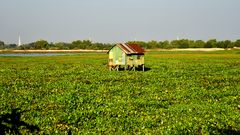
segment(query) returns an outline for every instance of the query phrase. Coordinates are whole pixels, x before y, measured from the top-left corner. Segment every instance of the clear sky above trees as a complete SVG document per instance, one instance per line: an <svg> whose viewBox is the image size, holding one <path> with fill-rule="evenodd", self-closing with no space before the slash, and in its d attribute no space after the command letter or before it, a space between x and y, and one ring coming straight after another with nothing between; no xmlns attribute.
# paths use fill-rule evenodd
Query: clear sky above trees
<svg viewBox="0 0 240 135"><path fill-rule="evenodd" d="M22 42L25 43L33 42L40 39L44 39L50 42L70 42L76 40L90 39L97 42L122 42L132 40L141 40L145 41L154 40L173 40L179 38L198 40L198 39L205 40L211 39L224 40L228 39L231 40L239 39L240 35L240 0L120 0L40 0L36 1L30 0L2 0L0 6L0 40L9 43L17 43L18 39L18 35L21 35Z"/></svg>

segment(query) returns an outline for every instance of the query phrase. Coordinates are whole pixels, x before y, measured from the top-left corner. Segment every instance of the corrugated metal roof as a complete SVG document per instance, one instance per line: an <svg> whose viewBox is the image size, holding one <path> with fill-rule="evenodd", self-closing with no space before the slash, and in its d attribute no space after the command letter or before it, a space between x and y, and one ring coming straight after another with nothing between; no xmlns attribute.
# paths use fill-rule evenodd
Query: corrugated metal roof
<svg viewBox="0 0 240 135"><path fill-rule="evenodd" d="M131 44L121 43L123 44L119 44L119 47L123 49L125 53L126 52L128 54L144 54L144 49L142 49L139 45L135 44Z"/></svg>
<svg viewBox="0 0 240 135"><path fill-rule="evenodd" d="M119 47L127 54L144 54L144 49L142 49L139 45L135 44L119 43L121 44L114 45ZM109 52L114 46L108 51Z"/></svg>
<svg viewBox="0 0 240 135"><path fill-rule="evenodd" d="M144 53L144 49L139 46L140 45L134 44L129 44L128 46L133 50L138 53L142 53L143 54Z"/></svg>

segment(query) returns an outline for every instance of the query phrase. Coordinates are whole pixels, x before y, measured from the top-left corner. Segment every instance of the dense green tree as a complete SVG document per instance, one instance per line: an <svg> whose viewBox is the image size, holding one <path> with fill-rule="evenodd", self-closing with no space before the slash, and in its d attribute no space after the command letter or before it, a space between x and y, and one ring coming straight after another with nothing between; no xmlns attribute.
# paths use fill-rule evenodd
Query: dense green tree
<svg viewBox="0 0 240 135"><path fill-rule="evenodd" d="M217 42L217 47L220 48L232 48L233 47L233 43L229 40L224 40L226 41L221 41Z"/></svg>
<svg viewBox="0 0 240 135"><path fill-rule="evenodd" d="M234 46L234 42L233 42L229 40L230 42L230 44L228 44L227 48L233 48Z"/></svg>
<svg viewBox="0 0 240 135"><path fill-rule="evenodd" d="M18 47L20 50L29 50L30 49L29 46L25 45L22 45ZM15 49L16 49L16 48L15 47Z"/></svg>
<svg viewBox="0 0 240 135"><path fill-rule="evenodd" d="M0 49L3 49L5 45L6 44L2 41L0 41Z"/></svg>
<svg viewBox="0 0 240 135"><path fill-rule="evenodd" d="M167 40L166 40L162 42L161 47L165 49L167 49L169 46L170 42Z"/></svg>
<svg viewBox="0 0 240 135"><path fill-rule="evenodd" d="M189 40L185 39L180 39L182 40L174 40L171 42L172 48L189 48Z"/></svg>
<svg viewBox="0 0 240 135"><path fill-rule="evenodd" d="M159 47L157 48L167 49L168 48L170 43L168 42L170 41L166 40L164 41L160 41L159 43Z"/></svg>
<svg viewBox="0 0 240 135"><path fill-rule="evenodd" d="M239 39L235 41L234 44L235 47L240 47L240 39Z"/></svg>
<svg viewBox="0 0 240 135"><path fill-rule="evenodd" d="M86 40L80 41L82 40L75 40L77 41L73 41L71 47L69 48L82 49L91 49L92 47L92 42L90 40Z"/></svg>
<svg viewBox="0 0 240 135"><path fill-rule="evenodd" d="M169 48L177 48L178 44L178 40L172 40L170 43Z"/></svg>
<svg viewBox="0 0 240 135"><path fill-rule="evenodd" d="M189 48L190 44L190 41L187 39L183 39L178 41L179 42L177 48Z"/></svg>
<svg viewBox="0 0 240 135"><path fill-rule="evenodd" d="M217 47L217 40L215 39L211 39L207 41L204 47L205 48L213 48Z"/></svg>
<svg viewBox="0 0 240 135"><path fill-rule="evenodd" d="M17 48L17 45L15 44L9 44L4 46L6 47L5 48L9 49L13 49Z"/></svg>
<svg viewBox="0 0 240 135"><path fill-rule="evenodd" d="M18 47L17 48L19 49L26 50L30 49L31 50L37 49L35 47L35 42L33 42L31 43L25 44Z"/></svg>
<svg viewBox="0 0 240 135"><path fill-rule="evenodd" d="M108 44L100 43L92 43L92 45L90 49L94 49L98 50L96 49L103 50L108 50L114 45L109 43Z"/></svg>
<svg viewBox="0 0 240 135"><path fill-rule="evenodd" d="M159 48L159 43L157 41L153 40L151 41L150 41L146 44L148 44L148 48L151 49L155 48Z"/></svg>
<svg viewBox="0 0 240 135"><path fill-rule="evenodd" d="M61 50L65 50L69 49L69 45L68 47L67 44L63 42L58 42L52 45L54 46L50 47L53 49L59 50L57 49Z"/></svg>
<svg viewBox="0 0 240 135"><path fill-rule="evenodd" d="M84 40L82 41L83 47L82 49L91 49L92 47L92 42L89 40Z"/></svg>
<svg viewBox="0 0 240 135"><path fill-rule="evenodd" d="M49 46L47 45L49 45L47 41L45 40L38 40L40 41L36 41L34 44L35 49L48 49Z"/></svg>
<svg viewBox="0 0 240 135"><path fill-rule="evenodd" d="M205 42L201 40L198 40L194 42L193 44L194 45L190 47L194 48L204 48L205 44Z"/></svg>
<svg viewBox="0 0 240 135"><path fill-rule="evenodd" d="M83 49L82 42L81 40L77 40L72 42L72 47L70 48L75 49Z"/></svg>
<svg viewBox="0 0 240 135"><path fill-rule="evenodd" d="M223 47L224 45L224 41L218 41L217 44L217 48L225 48Z"/></svg>
<svg viewBox="0 0 240 135"><path fill-rule="evenodd" d="M197 48L199 47L195 46L195 41L193 40L188 40L187 38L188 44L188 48Z"/></svg>

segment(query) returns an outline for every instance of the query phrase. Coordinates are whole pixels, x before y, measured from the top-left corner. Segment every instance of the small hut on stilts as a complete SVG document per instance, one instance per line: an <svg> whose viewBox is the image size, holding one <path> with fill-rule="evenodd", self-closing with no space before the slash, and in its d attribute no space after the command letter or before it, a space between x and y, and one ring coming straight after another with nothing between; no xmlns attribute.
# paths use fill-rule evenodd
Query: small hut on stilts
<svg viewBox="0 0 240 135"><path fill-rule="evenodd" d="M134 72L136 68L141 68L144 72L144 49L142 49L139 45L135 44L131 44L121 43L113 46L108 52L109 56L109 60L108 64L109 70L117 70L117 72L120 68L124 68L126 70L134 70Z"/></svg>

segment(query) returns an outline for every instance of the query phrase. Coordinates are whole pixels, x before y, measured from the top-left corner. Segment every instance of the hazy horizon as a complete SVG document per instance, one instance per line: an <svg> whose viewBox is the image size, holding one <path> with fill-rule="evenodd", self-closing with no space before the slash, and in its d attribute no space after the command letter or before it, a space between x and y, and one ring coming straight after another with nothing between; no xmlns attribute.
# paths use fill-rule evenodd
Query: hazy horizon
<svg viewBox="0 0 240 135"><path fill-rule="evenodd" d="M134 0L123 0L119 1L109 0L103 0L99 1L95 0L71 0L67 1L63 0L43 0L39 1L25 0L2 0L0 7L0 40L6 43L18 43L18 37L20 34L22 43L29 43L41 39L51 42L70 42L76 40L90 39L95 42L111 43L122 42L133 40L149 41L150 40L166 40L181 39L206 40L210 39L225 40L233 40L240 39L240 0L203 0L199 1L193 0Z"/></svg>

